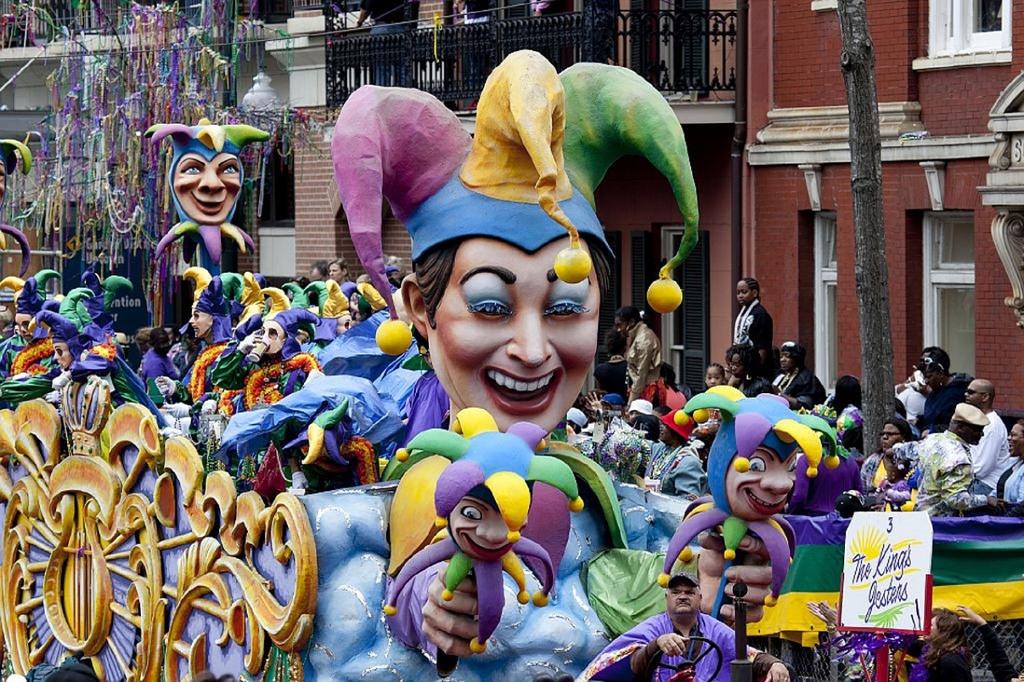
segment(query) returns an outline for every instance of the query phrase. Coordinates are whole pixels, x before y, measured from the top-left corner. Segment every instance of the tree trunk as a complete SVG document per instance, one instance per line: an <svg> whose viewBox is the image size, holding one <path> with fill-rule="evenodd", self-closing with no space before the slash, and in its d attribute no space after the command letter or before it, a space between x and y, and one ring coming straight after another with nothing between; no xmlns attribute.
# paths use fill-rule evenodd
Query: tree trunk
<svg viewBox="0 0 1024 682"><path fill-rule="evenodd" d="M894 413L893 353L892 348L882 189L882 174L874 50L868 27L866 0L838 0L838 11L843 47L841 63L849 107L852 194L855 237L855 270L858 299L861 354L865 454L875 451L884 420Z"/></svg>

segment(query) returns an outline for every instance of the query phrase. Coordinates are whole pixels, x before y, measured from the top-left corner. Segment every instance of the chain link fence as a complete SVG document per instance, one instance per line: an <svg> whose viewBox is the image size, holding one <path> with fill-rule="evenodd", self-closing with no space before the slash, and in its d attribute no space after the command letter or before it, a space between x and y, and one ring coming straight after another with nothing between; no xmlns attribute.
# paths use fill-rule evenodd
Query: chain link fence
<svg viewBox="0 0 1024 682"><path fill-rule="evenodd" d="M807 648L782 638L751 638L750 645L778 657L792 666L801 682L844 682L864 679L856 674L858 666L848 666L845 662L830 660L825 647ZM991 622L1015 670L1024 671L1024 620ZM974 682L992 682L993 678L989 669L988 659L980 632L973 626L967 626L967 634L972 657L973 677Z"/></svg>

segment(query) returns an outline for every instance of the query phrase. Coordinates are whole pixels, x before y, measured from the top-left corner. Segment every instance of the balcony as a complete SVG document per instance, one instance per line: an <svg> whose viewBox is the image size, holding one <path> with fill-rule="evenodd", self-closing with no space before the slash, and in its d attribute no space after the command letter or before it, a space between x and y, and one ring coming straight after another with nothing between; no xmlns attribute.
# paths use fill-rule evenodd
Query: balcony
<svg viewBox="0 0 1024 682"><path fill-rule="evenodd" d="M582 61L611 63L630 68L668 95L683 95L695 100L705 98L732 99L735 88L734 55L736 36L736 12L732 10L631 10L605 13L587 6L583 11L544 16L495 19L482 23L420 28L372 36L368 30L343 30L326 37L327 105L338 108L360 85L371 84L412 87L429 92L455 110L473 109L489 72L509 53L527 48L544 54L560 70ZM341 27L345 18L328 2L324 7L328 26Z"/></svg>
<svg viewBox="0 0 1024 682"><path fill-rule="evenodd" d="M133 0L0 0L0 48L40 46L64 35L65 31L77 34L94 34L111 35L124 32L130 24ZM268 23L286 23L296 9L319 8L323 0L255 0L255 18ZM210 0L185 0L179 3L186 20L192 25L202 25L209 20L204 18L204 11L209 12ZM161 0L135 0L138 5L151 6L161 5ZM240 5L244 14L248 12L251 0L243 0Z"/></svg>

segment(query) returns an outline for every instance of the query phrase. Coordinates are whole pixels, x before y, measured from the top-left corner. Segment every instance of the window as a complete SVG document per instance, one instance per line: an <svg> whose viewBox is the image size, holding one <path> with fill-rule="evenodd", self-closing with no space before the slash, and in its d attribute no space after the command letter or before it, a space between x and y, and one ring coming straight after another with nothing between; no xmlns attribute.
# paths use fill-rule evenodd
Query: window
<svg viewBox="0 0 1024 682"><path fill-rule="evenodd" d="M923 291L924 325L923 334L925 346L937 345L949 352L953 371L973 374L975 365L975 302L974 279L974 219L972 213L929 213L924 218L924 282Z"/></svg>
<svg viewBox="0 0 1024 682"><path fill-rule="evenodd" d="M1011 46L1010 22L1012 13L1011 0L930 0L930 58L975 52L1009 50Z"/></svg>
<svg viewBox="0 0 1024 682"><path fill-rule="evenodd" d="M814 297L815 313L815 357L814 372L828 389L834 386L838 372L837 349L838 342L837 323L837 284L838 280L836 250L837 224L835 214L820 213L815 216L814 242L815 268L815 293Z"/></svg>

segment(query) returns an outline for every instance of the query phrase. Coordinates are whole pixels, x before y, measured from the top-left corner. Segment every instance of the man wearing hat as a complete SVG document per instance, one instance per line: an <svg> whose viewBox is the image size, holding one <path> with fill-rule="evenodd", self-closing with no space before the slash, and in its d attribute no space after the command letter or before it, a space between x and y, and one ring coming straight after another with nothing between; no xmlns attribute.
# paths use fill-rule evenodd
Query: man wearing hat
<svg viewBox="0 0 1024 682"><path fill-rule="evenodd" d="M703 682L728 682L730 678L730 664L735 654L735 633L731 628L700 611L701 592L695 566L686 565L669 579L666 591L666 611L649 618L617 638L591 663L581 676L582 680L669 680L675 673L674 669L658 666L658 653L662 665L678 666L684 662L699 659L694 667L695 680ZM789 682L789 670L780 660L768 654L748 648L748 655L753 655L753 679L774 682ZM704 642L692 641L690 637L701 637L713 641L722 652L721 666L715 651L702 651L709 646Z"/></svg>
<svg viewBox="0 0 1024 682"><path fill-rule="evenodd" d="M958 403L947 431L928 436L918 445L919 494L916 508L933 516L946 516L959 515L969 510L994 505L995 499L971 493L970 488L974 479L970 448L979 443L988 419L980 409L967 403Z"/></svg>

